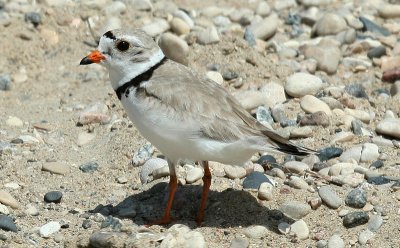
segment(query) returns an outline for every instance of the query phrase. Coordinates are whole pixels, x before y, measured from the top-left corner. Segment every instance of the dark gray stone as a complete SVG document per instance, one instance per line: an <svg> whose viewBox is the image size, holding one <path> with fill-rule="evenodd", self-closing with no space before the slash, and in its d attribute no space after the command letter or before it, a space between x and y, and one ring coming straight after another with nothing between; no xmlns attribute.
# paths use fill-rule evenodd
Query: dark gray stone
<svg viewBox="0 0 400 248"><path fill-rule="evenodd" d="M353 212L348 214L344 216L343 221L343 225L348 228L350 228L365 224L367 223L369 219L369 215L365 212L360 211L358 212Z"/></svg>
<svg viewBox="0 0 400 248"><path fill-rule="evenodd" d="M83 219L82 226L85 230L86 229L90 228L92 225L90 220L89 219L85 219L84 221Z"/></svg>
<svg viewBox="0 0 400 248"><path fill-rule="evenodd" d="M95 161L90 161L90 162L80 165L79 168L82 172L87 173L92 173L97 170L98 170L99 164Z"/></svg>
<svg viewBox="0 0 400 248"><path fill-rule="evenodd" d="M32 23L35 27L42 23L42 21L41 14L37 12L27 12L24 17L26 22L28 22Z"/></svg>
<svg viewBox="0 0 400 248"><path fill-rule="evenodd" d="M386 29L378 25L372 21L365 17L359 17L359 19L363 24L363 31L369 31L375 33L382 34L380 35L388 36L392 34Z"/></svg>
<svg viewBox="0 0 400 248"><path fill-rule="evenodd" d="M62 192L58 191L49 191L51 192L47 192L44 196L44 201L48 203L60 203L63 195Z"/></svg>
<svg viewBox="0 0 400 248"><path fill-rule="evenodd" d="M9 75L4 74L0 74L0 90L5 91L7 91L11 89L11 79Z"/></svg>
<svg viewBox="0 0 400 248"><path fill-rule="evenodd" d="M367 179L367 182L371 184L378 185L386 184L390 182L391 181L387 178L383 176L378 176L376 177L371 177Z"/></svg>
<svg viewBox="0 0 400 248"><path fill-rule="evenodd" d="M338 157L343 153L343 149L335 147L326 147L328 148L323 148L317 151L317 156L319 157L320 161L324 161L328 160L332 158Z"/></svg>
<svg viewBox="0 0 400 248"><path fill-rule="evenodd" d="M384 166L384 162L381 160L377 160L373 162L370 166L370 168L373 168L378 169Z"/></svg>
<svg viewBox="0 0 400 248"><path fill-rule="evenodd" d="M0 229L5 230L3 231L8 231L17 232L17 227L14 222L13 218L9 217L11 216L4 215L0 215Z"/></svg>
<svg viewBox="0 0 400 248"><path fill-rule="evenodd" d="M370 59L377 58L379 58L385 55L386 55L386 48L383 46L379 46L377 47L372 48L368 51L367 55Z"/></svg>
<svg viewBox="0 0 400 248"><path fill-rule="evenodd" d="M345 200L346 205L356 208L362 208L366 205L367 199L367 194L363 189L357 188L352 190L348 193L348 194Z"/></svg>
<svg viewBox="0 0 400 248"><path fill-rule="evenodd" d="M259 122L266 122L272 125L274 123L270 110L268 108L261 106L260 106L257 108L256 117Z"/></svg>
<svg viewBox="0 0 400 248"><path fill-rule="evenodd" d="M357 135L361 135L363 134L362 131L362 125L361 121L357 120L359 119L354 119L353 121L352 119L351 126L352 124L352 129L353 133Z"/></svg>
<svg viewBox="0 0 400 248"><path fill-rule="evenodd" d="M248 43L251 46L256 46L257 42L256 44L256 39L253 33L249 27L246 27L245 29L244 38Z"/></svg>
<svg viewBox="0 0 400 248"><path fill-rule="evenodd" d="M260 187L261 183L266 182L271 183L271 182L267 177L266 175L261 172L255 171L254 171L244 179L243 184L243 188L248 189L257 189Z"/></svg>
<svg viewBox="0 0 400 248"><path fill-rule="evenodd" d="M230 70L227 71L222 74L223 79L227 81L229 81L235 79L239 77L239 74L237 72Z"/></svg>
<svg viewBox="0 0 400 248"><path fill-rule="evenodd" d="M330 166L326 163L322 162L316 162L318 163L314 163L313 166L312 170L314 171L318 171L317 172L325 168L329 167Z"/></svg>
<svg viewBox="0 0 400 248"><path fill-rule="evenodd" d="M275 158L271 155L264 155L262 156L258 159L256 163L261 165L264 166L270 164L276 164L277 162Z"/></svg>
<svg viewBox="0 0 400 248"><path fill-rule="evenodd" d="M349 94L355 97L359 98L363 98L368 99L368 96L366 92L364 87L362 85L354 83L355 84L350 84L346 86L345 87L345 91Z"/></svg>

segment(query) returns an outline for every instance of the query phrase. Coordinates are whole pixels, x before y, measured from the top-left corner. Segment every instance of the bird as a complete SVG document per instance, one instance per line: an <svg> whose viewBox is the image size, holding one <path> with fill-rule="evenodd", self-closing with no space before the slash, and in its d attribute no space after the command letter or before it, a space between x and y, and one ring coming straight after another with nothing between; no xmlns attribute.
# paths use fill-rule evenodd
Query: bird
<svg viewBox="0 0 400 248"><path fill-rule="evenodd" d="M139 29L128 30L117 29L108 31L101 36L97 49L91 52L80 61L80 65L86 65L94 63L100 64L108 70L111 85L122 104L128 116L142 136L153 144L167 159L170 175L169 186L169 194L163 217L150 223L162 225L171 223L171 209L177 186L176 166L182 161L189 161L198 162L204 168L203 187L200 205L196 219L197 224L201 225L205 216L205 209L212 178L208 162L212 161L232 165L242 165L246 162L257 152L279 152L302 156L313 153L312 149L296 145L260 123L222 86L189 67L167 58L155 40L143 31Z"/></svg>

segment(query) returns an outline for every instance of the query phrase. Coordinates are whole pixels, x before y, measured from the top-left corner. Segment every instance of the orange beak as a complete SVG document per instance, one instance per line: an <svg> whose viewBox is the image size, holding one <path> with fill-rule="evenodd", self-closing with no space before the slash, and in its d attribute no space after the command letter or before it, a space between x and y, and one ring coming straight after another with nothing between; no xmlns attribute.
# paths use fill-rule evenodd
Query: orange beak
<svg viewBox="0 0 400 248"><path fill-rule="evenodd" d="M102 55L100 51L96 50L95 50L89 54L89 55L85 57L80 61L80 65L85 65L95 63L99 63L105 59L104 55Z"/></svg>

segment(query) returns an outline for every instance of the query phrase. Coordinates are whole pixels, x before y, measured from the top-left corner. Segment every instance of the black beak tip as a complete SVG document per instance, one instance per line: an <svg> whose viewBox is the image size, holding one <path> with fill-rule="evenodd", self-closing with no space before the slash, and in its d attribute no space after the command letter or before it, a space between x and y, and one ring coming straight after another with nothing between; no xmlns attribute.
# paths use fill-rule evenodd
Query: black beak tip
<svg viewBox="0 0 400 248"><path fill-rule="evenodd" d="M80 62L80 65L86 65L94 63L88 58L88 57L84 57Z"/></svg>

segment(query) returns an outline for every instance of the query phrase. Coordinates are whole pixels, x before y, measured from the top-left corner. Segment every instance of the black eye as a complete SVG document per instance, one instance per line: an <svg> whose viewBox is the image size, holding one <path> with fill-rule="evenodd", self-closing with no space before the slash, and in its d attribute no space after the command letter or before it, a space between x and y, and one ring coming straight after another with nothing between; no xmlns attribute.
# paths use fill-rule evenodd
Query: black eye
<svg viewBox="0 0 400 248"><path fill-rule="evenodd" d="M116 43L116 48L120 51L124 51L128 50L130 46L129 42L125 41L118 41L117 45Z"/></svg>

